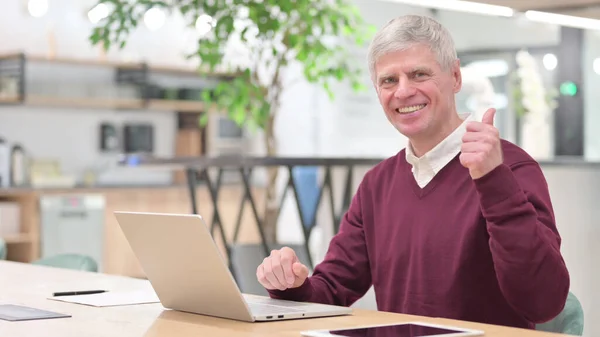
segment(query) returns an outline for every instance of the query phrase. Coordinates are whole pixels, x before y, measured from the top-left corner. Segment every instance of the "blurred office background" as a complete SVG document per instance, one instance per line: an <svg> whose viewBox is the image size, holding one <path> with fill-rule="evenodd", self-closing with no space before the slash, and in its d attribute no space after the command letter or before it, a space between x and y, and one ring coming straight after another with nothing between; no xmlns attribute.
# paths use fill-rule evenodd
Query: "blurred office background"
<svg viewBox="0 0 600 337"><path fill-rule="evenodd" d="M115 210L188 213L193 211L185 173L180 167L139 165L149 158L174 159L184 156L202 158L236 155L263 157L266 153L262 133L245 130L223 116L211 117L206 127L197 126L203 107L198 98L203 89L229 75L217 74L210 80L196 75L197 64L183 56L196 48L197 31L185 25L181 18L152 8L122 50L103 51L88 40L95 23L107 13L92 0L4 0L0 14L0 236L5 245L6 259L29 263L73 253L91 258L101 272L138 277L145 277L111 214ZM503 137L520 145L539 160L547 177L563 242L562 250L572 276L572 292L580 299L588 319L600 315L600 293L595 289L600 280L600 264L592 260L600 254L600 208L595 204L600 196L600 105L596 103L600 88L600 1L484 0L478 2L509 6L503 10L467 5L455 7L451 1L354 0L365 20L379 28L396 16L413 13L434 16L452 32L463 67L464 87L457 99L460 109L481 115L489 105L498 108L497 125ZM335 98L332 102L321 88L301 80L285 92L275 130L279 145L277 157L378 159L393 155L406 145L406 140L388 124L373 90L358 94L343 85L334 88ZM356 162L337 166L332 173L336 217L332 217L328 197L323 197L323 206L314 211L314 200L327 172L321 162L307 167L298 166L294 172L301 201L299 205L291 192L287 194L277 224L277 242L303 248L305 229L298 214L299 206L305 218L316 212L316 222L310 226L309 258L316 264L322 257L344 205L344 191L352 193L370 164ZM235 225L245 189L238 170L227 170L224 175L217 201L226 244L217 229L220 245L248 248L261 261L260 237L250 204L245 204L238 232ZM513 77L520 70L536 79L558 104L522 117L514 92L519 89ZM212 225L213 201L208 184L199 176L195 209ZM266 171L258 166L249 181L260 212L264 202ZM244 269L242 259L232 266L247 291L257 291L251 281L254 265ZM351 54L365 67L364 83L369 86L365 49L355 48ZM586 320L586 337L600 334L600 324L591 319ZM277 181L280 194L287 185L285 164ZM371 292L357 306L375 308ZM147 85L147 99L139 100L139 81ZM301 77L302 70L292 65L285 75ZM218 170L213 166L209 173L213 184ZM348 180L345 167L356 166Z"/></svg>

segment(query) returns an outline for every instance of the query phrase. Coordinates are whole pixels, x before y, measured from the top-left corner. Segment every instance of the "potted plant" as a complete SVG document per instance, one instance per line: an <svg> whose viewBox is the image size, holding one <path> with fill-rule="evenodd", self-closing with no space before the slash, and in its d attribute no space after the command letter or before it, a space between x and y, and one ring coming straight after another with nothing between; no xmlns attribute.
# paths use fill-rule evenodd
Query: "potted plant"
<svg viewBox="0 0 600 337"><path fill-rule="evenodd" d="M222 82L215 87L211 94L206 91L202 98L241 126L263 130L267 156L278 155L274 126L281 106L282 93L294 83L285 80L283 75L290 65L301 65L304 80L319 85L333 98L332 83L345 81L356 90L363 90L361 64L355 65L350 53L353 47L363 45L369 41L375 28L366 24L357 9L346 0L260 0L165 1L153 1L99 0L109 6L109 14L97 24L90 37L92 44L100 44L107 50L113 46L124 47L130 34L136 27L147 10L157 8L173 13L178 12L189 24L190 29L199 29L202 33L197 43L196 51L186 57L199 59L202 70L210 72L220 69L228 69L238 74L232 81ZM276 184L278 169L269 169L263 225L269 241L274 241L278 210L278 202ZM248 62L231 67L225 53L233 46L246 50ZM200 123L205 123L208 116L205 112L200 119Z"/></svg>
<svg viewBox="0 0 600 337"><path fill-rule="evenodd" d="M534 158L543 160L550 159L553 155L552 139L553 113L557 106L556 98L557 94L555 89L548 90L544 85L538 64L533 56L525 50L520 50L516 55L516 59L517 69L511 74L513 89L513 106L516 118L516 137L517 143Z"/></svg>

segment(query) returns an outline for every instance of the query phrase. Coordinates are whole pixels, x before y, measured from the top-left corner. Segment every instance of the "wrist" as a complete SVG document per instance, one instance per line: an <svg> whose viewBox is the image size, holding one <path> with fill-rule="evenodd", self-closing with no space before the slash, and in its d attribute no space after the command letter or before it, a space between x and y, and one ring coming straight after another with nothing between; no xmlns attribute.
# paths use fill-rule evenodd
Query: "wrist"
<svg viewBox="0 0 600 337"><path fill-rule="evenodd" d="M486 174L474 179L476 189L480 197L480 201L482 208L489 208L509 198L515 194L521 191L520 187L511 169L505 164L501 164Z"/></svg>

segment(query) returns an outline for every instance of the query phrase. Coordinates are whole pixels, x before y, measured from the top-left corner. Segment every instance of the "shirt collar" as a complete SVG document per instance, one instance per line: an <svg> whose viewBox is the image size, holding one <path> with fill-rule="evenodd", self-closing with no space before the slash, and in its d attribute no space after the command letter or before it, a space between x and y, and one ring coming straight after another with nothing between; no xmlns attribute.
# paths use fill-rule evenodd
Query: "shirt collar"
<svg viewBox="0 0 600 337"><path fill-rule="evenodd" d="M413 166L413 171L416 166L428 165L436 174L442 168L453 158L460 152L462 144L462 137L466 131L466 124L473 119L473 114L466 113L458 115L464 122L458 127L447 137L428 152L419 158L414 153L412 147L409 142L406 148L406 161Z"/></svg>

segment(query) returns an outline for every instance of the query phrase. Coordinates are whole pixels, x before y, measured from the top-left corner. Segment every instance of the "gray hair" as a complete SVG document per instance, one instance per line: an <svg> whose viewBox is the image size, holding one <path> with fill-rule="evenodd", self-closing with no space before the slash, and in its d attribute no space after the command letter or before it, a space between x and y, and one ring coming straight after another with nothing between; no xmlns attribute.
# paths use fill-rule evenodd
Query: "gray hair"
<svg viewBox="0 0 600 337"><path fill-rule="evenodd" d="M422 44L426 45L436 54L437 60L444 71L450 69L457 58L457 55L452 37L449 31L437 21L432 18L426 16L412 15L406 15L394 19L387 23L374 37L369 47L368 54L368 64L372 80L374 81L376 76L375 71L376 64L380 57L388 53L404 50L416 44Z"/></svg>

